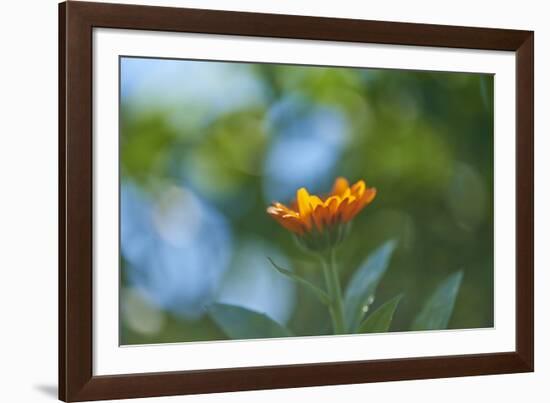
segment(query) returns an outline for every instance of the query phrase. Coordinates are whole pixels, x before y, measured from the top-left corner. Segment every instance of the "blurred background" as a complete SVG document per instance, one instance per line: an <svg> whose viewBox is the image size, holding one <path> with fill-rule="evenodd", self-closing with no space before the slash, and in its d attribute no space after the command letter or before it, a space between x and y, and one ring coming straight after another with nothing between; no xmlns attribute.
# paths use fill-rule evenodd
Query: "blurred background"
<svg viewBox="0 0 550 403"><path fill-rule="evenodd" d="M351 234L338 251L343 286L369 252L388 239L396 239L399 243L386 274L379 285L374 307L398 294L404 294L393 321L391 331L405 331L434 288L451 273L464 270L464 277L450 324L451 328L493 327L493 76L480 74L279 65L136 58L120 58L120 173L121 266L120 325L121 345L226 339L204 311L213 301L240 305L266 314L301 335L327 335L330 328L327 309L308 293L274 270L266 257L320 285L323 279L317 263L297 248L291 236L264 212L271 201L291 202L298 187L306 186L311 193L327 193L337 175L354 181L361 179L378 189L377 199L355 219Z"/></svg>

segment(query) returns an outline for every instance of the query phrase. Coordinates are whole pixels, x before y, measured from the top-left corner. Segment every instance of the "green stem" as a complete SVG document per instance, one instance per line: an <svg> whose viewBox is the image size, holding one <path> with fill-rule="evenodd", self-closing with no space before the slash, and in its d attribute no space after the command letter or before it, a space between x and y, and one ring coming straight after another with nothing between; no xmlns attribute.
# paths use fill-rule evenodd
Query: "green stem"
<svg viewBox="0 0 550 403"><path fill-rule="evenodd" d="M332 247L330 250L330 266L334 284L335 292L335 307L340 325L341 333L344 333L346 329L345 328L344 312L343 303L342 293L340 283L338 269L336 263L335 251Z"/></svg>
<svg viewBox="0 0 550 403"><path fill-rule="evenodd" d="M329 296L330 302L328 306L329 311L331 318L334 331L336 333L337 320L334 308L334 299L332 291L330 270L324 258L325 257L321 257L321 266L322 264L324 278L327 292Z"/></svg>
<svg viewBox="0 0 550 403"><path fill-rule="evenodd" d="M345 327L343 307L342 296L340 284L335 259L335 253L333 248L331 248L328 254L322 256L321 260L326 283L331 302L329 309L333 324L334 334L341 334L345 333Z"/></svg>

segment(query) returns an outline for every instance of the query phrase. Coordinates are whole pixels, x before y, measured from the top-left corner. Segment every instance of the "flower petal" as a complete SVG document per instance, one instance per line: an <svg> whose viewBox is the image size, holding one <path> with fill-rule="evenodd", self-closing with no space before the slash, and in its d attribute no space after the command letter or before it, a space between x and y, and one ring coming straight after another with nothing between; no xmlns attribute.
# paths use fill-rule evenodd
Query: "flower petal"
<svg viewBox="0 0 550 403"><path fill-rule="evenodd" d="M311 195L310 194L309 199L310 206L313 212L317 206L322 205L323 205L323 201L317 196L315 195Z"/></svg>
<svg viewBox="0 0 550 403"><path fill-rule="evenodd" d="M366 187L366 183L362 180L360 180L354 184L351 188L351 193L357 197L361 197L365 191Z"/></svg>
<svg viewBox="0 0 550 403"><path fill-rule="evenodd" d="M354 207L350 209L347 213L345 217L348 221L352 219L367 205L372 202L376 195L376 188L367 188L362 197L356 201Z"/></svg>
<svg viewBox="0 0 550 403"><path fill-rule="evenodd" d="M300 188L297 192L296 196L298 207L298 211L301 216L305 216L311 212L311 209L309 201L309 196L310 198L308 191L304 188Z"/></svg>
<svg viewBox="0 0 550 403"><path fill-rule="evenodd" d="M332 195L343 195L346 190L349 189L349 185L348 180L342 177L339 177L335 180L332 191Z"/></svg>
<svg viewBox="0 0 550 403"><path fill-rule="evenodd" d="M274 212L275 208L269 207L267 210L268 214L272 216L280 225L289 230L300 235L302 235L305 229L299 217L293 215L285 214L281 214L275 211Z"/></svg>
<svg viewBox="0 0 550 403"><path fill-rule="evenodd" d="M323 213L320 211L325 207L321 206L319 206L313 211L312 215L313 221L318 231L320 232L322 231L324 226L323 219Z"/></svg>
<svg viewBox="0 0 550 403"><path fill-rule="evenodd" d="M275 207L289 214L293 214L297 215L298 213L294 209L290 208L283 204L278 202L274 202L273 205Z"/></svg>
<svg viewBox="0 0 550 403"><path fill-rule="evenodd" d="M325 200L324 205L329 208L330 213L335 213L338 206L341 200L342 199L338 196L331 196Z"/></svg>
<svg viewBox="0 0 550 403"><path fill-rule="evenodd" d="M342 201L339 207L339 215L340 219L344 222L348 222L350 220L354 210L357 204L358 200L355 196L349 196L342 200Z"/></svg>
<svg viewBox="0 0 550 403"><path fill-rule="evenodd" d="M341 199L339 196L331 196L325 201L324 205L326 209L326 221L329 225L330 224L335 221L335 219Z"/></svg>
<svg viewBox="0 0 550 403"><path fill-rule="evenodd" d="M286 228L300 235L302 235L306 229L304 228L304 224L300 218L290 215L286 215L282 217L281 224Z"/></svg>
<svg viewBox="0 0 550 403"><path fill-rule="evenodd" d="M365 193L363 197L364 197L364 201L365 205L369 204L373 201L376 196L377 192L376 188L372 187L374 188L368 188Z"/></svg>
<svg viewBox="0 0 550 403"><path fill-rule="evenodd" d="M301 188L297 191L297 195L296 197L298 206L298 210L301 221L306 225L307 229L311 229L311 217L310 217L312 209L310 203L310 196L308 192L305 188Z"/></svg>
<svg viewBox="0 0 550 403"><path fill-rule="evenodd" d="M269 206L266 210L268 214L273 216L280 215L282 212L283 211L274 206Z"/></svg>

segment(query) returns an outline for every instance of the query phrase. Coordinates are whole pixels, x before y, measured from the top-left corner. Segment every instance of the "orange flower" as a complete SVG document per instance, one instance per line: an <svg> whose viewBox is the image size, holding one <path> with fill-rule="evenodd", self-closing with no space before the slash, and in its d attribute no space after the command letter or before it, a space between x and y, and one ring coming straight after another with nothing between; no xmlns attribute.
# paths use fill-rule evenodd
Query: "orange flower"
<svg viewBox="0 0 550 403"><path fill-rule="evenodd" d="M350 187L346 178L338 177L335 182L331 193L324 198L314 195L310 195L305 188L301 188L297 191L296 200L291 208L275 201L271 206L267 208L267 212L285 228L300 236L309 236L313 234L321 234L333 232L337 229L336 242L342 238L342 227L355 217L365 206L372 202L376 195L376 188L367 188L364 181L360 180Z"/></svg>

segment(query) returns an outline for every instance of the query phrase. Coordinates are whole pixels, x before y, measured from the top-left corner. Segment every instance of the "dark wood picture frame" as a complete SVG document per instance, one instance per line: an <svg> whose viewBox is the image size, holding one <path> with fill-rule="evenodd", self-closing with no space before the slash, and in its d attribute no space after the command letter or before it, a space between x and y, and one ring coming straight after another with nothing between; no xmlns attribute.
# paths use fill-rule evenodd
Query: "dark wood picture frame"
<svg viewBox="0 0 550 403"><path fill-rule="evenodd" d="M339 384L524 372L534 371L534 198L533 166L534 62L534 32L526 31L355 20L159 7L80 2L67 2L59 5L59 398L66 401L110 399ZM92 30L98 27L318 40L512 51L516 53L516 161L517 165L516 196L516 350L499 353L273 366L105 376L94 376L92 370L92 296L93 226L92 163Z"/></svg>

